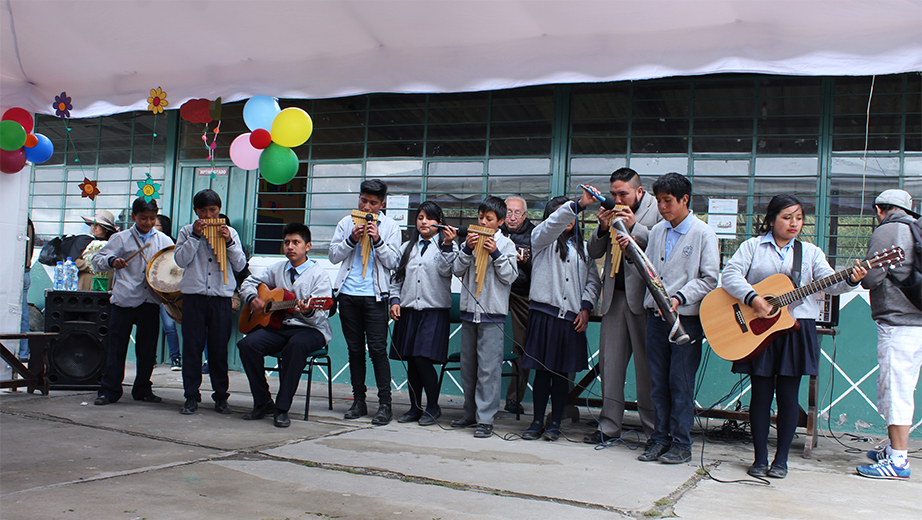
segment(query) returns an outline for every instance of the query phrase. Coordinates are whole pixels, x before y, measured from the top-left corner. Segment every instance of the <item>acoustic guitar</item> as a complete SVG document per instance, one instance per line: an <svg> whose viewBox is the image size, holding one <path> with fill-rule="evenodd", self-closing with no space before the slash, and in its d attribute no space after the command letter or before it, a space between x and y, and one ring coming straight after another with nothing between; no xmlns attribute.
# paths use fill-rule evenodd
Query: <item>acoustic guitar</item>
<svg viewBox="0 0 922 520"><path fill-rule="evenodd" d="M293 310L302 300L298 300L292 292L280 287L271 289L266 284L260 284L257 289L257 296L265 302L265 309L257 310L250 309L249 304L245 304L241 310L238 326L239 332L246 334L260 327L266 327L277 331L285 318L284 314L291 314ZM334 301L333 297L314 297L307 301L308 308L322 310L328 310L333 307Z"/></svg>
<svg viewBox="0 0 922 520"><path fill-rule="evenodd" d="M771 276L753 286L754 291L774 307L768 317L756 318L754 309L731 296L723 287L713 290L703 299L700 308L700 320L711 349L721 358L735 362L746 362L758 356L777 336L798 330L800 325L785 308L792 303L849 278L855 270L854 266L796 289L788 276L779 273ZM877 254L871 259L861 261L861 266L869 270L880 267L895 267L904 260L904 251L898 247L894 247Z"/></svg>

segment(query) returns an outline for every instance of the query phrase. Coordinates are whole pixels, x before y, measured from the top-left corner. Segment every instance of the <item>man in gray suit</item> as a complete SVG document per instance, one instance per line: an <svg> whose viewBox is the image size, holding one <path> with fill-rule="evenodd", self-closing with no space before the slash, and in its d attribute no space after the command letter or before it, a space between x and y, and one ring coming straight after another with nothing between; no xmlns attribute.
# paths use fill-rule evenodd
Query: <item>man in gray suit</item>
<svg viewBox="0 0 922 520"><path fill-rule="evenodd" d="M646 318L643 306L643 299L646 291L645 284L634 266L628 262L626 254L622 256L621 265L617 273L612 274L612 239L609 228L611 221L616 217L623 218L625 225L641 249L645 248L650 228L662 218L657 210L655 197L645 194L638 173L629 168L620 168L610 176L610 193L616 203L628 207L619 211L601 209L598 217L599 225L587 244L591 258L605 258L602 280L603 284L600 310L602 317L600 335L599 362L602 384L603 405L600 416L598 431L584 438L585 443L596 444L621 437L624 406L624 390L626 370L633 353L634 359L638 410L645 435L649 438L654 428L654 413L650 394L651 382L646 359L645 338Z"/></svg>

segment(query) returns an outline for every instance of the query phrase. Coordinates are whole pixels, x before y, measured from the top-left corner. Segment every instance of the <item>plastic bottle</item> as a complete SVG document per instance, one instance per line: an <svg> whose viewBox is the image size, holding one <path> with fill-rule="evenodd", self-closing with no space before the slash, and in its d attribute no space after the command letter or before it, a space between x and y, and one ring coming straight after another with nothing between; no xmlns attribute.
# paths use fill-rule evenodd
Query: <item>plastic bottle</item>
<svg viewBox="0 0 922 520"><path fill-rule="evenodd" d="M64 264L64 270L65 290L72 291L76 291L78 288L78 270L72 258L68 257Z"/></svg>
<svg viewBox="0 0 922 520"><path fill-rule="evenodd" d="M65 289L64 278L64 268L63 261L58 261L54 267L53 276L53 287L55 291L60 291Z"/></svg>

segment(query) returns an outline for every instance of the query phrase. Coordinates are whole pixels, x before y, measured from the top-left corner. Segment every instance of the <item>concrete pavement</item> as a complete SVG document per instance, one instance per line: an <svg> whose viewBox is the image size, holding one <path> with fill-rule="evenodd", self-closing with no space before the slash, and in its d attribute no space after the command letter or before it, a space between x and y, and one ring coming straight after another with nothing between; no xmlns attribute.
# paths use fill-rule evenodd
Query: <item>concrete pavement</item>
<svg viewBox="0 0 922 520"><path fill-rule="evenodd" d="M584 423L564 422L565 437L556 442L514 440L531 420L503 413L496 419L496 435L489 439L473 439L471 430L452 430L447 424L462 413L458 398L442 397L441 428L398 423L373 428L368 417L348 422L341 417L351 404L349 387L334 384L334 411L327 410L324 384L315 381L309 421L302 421L304 381L292 408L292 427L276 429L269 419L253 422L239 417L253 406L243 373L231 373L231 416L214 413L206 380L203 386L204 404L194 416L178 414L183 401L180 374L158 365L154 377L154 390L165 402L153 405L125 399L105 407L92 406L93 392L54 391L48 396L0 392L0 517L4 519L274 519L341 518L364 519L402 518L415 519L580 519L675 516L689 518L922 518L922 474L907 482L867 480L854 474L854 465L865 463L862 452L874 443L846 441L857 453L851 453L832 439L822 438L811 460L802 459L803 435L794 441L788 478L762 483L745 476L752 455L749 444L696 439L693 462L674 466L636 461L638 452L622 445L597 450L578 441L593 430ZM395 417L406 410L407 394L395 393ZM744 482L722 483L708 477L700 463L718 480ZM636 424L636 415L628 415L627 424Z"/></svg>

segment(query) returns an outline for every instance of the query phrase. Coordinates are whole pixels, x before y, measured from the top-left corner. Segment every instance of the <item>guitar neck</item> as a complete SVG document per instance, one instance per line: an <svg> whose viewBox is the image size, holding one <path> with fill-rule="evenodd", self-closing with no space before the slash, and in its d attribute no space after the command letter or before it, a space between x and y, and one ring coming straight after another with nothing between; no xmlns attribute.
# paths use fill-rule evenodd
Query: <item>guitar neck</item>
<svg viewBox="0 0 922 520"><path fill-rule="evenodd" d="M267 303L265 311L270 312L286 310L295 308L298 304L299 300L293 299L294 300L278 301L274 301Z"/></svg>
<svg viewBox="0 0 922 520"><path fill-rule="evenodd" d="M798 288L794 290L771 299L769 303L777 307L784 307L796 301L803 299L816 292L827 288L848 279L855 270L855 267L850 267L804 286ZM865 269L871 269L873 265L868 261L862 261L861 264Z"/></svg>

